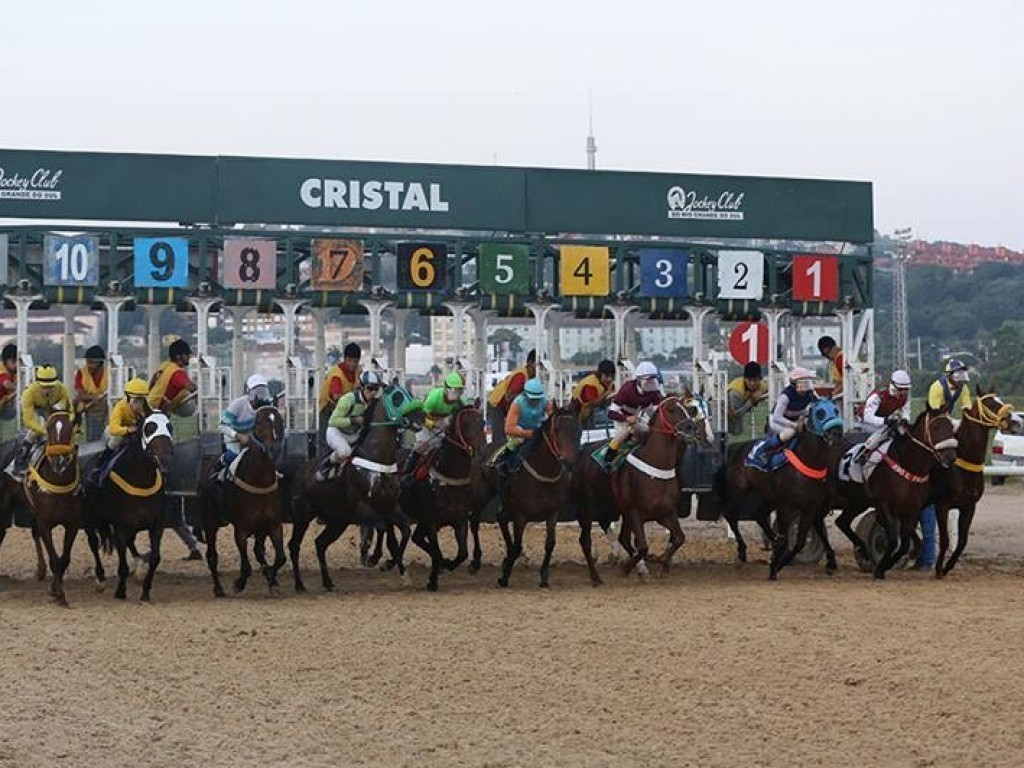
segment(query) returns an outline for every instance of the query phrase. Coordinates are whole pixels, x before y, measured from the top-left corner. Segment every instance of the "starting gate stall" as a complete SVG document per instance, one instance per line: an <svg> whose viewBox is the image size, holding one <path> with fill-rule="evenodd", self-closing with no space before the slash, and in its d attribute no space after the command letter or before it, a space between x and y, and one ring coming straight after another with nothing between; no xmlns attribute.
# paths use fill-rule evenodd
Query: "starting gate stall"
<svg viewBox="0 0 1024 768"><path fill-rule="evenodd" d="M145 309L149 320L148 375L159 363L159 316L168 308L196 316L197 448L190 463L213 451L218 413L244 383L243 317L252 312L283 317L285 337L280 369L289 428L307 437L288 442L295 462L308 457L319 425L315 399L325 370L324 325L336 316L367 315L370 327L369 360L383 360L384 316L394 319L395 345L387 375L403 374L406 318L411 313L454 317L456 348L461 355L464 318L471 321L474 337L471 359L459 362L478 393L486 392L488 319L494 317L532 320L540 374L554 392L569 391L557 339L560 317L612 321L615 340L605 356L618 361L619 383L637 358L632 327L644 318L690 325L694 382L710 397L714 430L725 435L727 368L711 352L710 338L731 323L750 323L740 338L769 369L782 371L785 356L778 351L790 318L837 318L849 369L848 390L860 398L873 378L872 207L870 183L745 177L231 157L143 155L0 150L0 167L21 183L0 197L0 252L7 285L3 305L16 313L19 351L28 352L27 315L33 309L79 304L105 310L110 334L122 309ZM231 365L219 367L206 340L211 313L233 319ZM315 342L311 360L294 348L298 324L312 323ZM119 355L116 336L108 339L108 355ZM52 221L50 226L14 224L17 220ZM843 402L844 418L852 415L853 397ZM197 474L185 473L180 483L194 485ZM781 382L770 377L773 396Z"/></svg>

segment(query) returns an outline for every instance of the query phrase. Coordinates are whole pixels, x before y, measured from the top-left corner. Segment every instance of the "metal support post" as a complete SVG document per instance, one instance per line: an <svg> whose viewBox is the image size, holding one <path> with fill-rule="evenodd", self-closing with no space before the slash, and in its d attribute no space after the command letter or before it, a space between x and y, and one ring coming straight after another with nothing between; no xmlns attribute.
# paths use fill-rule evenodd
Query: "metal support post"
<svg viewBox="0 0 1024 768"><path fill-rule="evenodd" d="M622 382L621 368L617 363L624 358L634 359L630 356L626 340L627 330L627 317L638 308L630 305L612 304L606 304L604 309L612 315L614 323L613 344L614 359L616 363L617 375L616 386L620 386Z"/></svg>
<svg viewBox="0 0 1024 768"><path fill-rule="evenodd" d="M216 297L196 296L187 296L184 300L192 305L197 314L197 327L196 342L197 354L204 357L208 355L208 324L210 312L217 304L221 303L221 299Z"/></svg>
<svg viewBox="0 0 1024 768"><path fill-rule="evenodd" d="M546 320L551 311L555 309L557 305L553 303L529 303L525 306L531 313L535 320L534 349L536 350L537 362L537 370L538 378L540 378L543 367L540 362L546 358L545 329Z"/></svg>
<svg viewBox="0 0 1024 768"><path fill-rule="evenodd" d="M62 353L62 370L64 383L69 393L73 392L75 352L75 340L74 323L76 315L81 308L76 305L63 305L64 323L64 328Z"/></svg>
<svg viewBox="0 0 1024 768"><path fill-rule="evenodd" d="M359 302L367 311L369 316L370 334L370 356L372 360L380 357L381 338L382 334L381 325L382 315L385 310L391 306L391 302L386 300L376 299L367 299Z"/></svg>
<svg viewBox="0 0 1024 768"><path fill-rule="evenodd" d="M395 328L394 351L391 360L391 366L396 375L404 382L407 374L407 361L406 357L407 339L407 322L409 317L418 311L412 309L391 307L391 311Z"/></svg>
<svg viewBox="0 0 1024 768"><path fill-rule="evenodd" d="M232 320L231 360L232 380L237 389L245 380L247 372L245 353L245 339L243 333L245 318L256 311L254 306L225 306L221 308ZM233 395L238 393L232 391Z"/></svg>
<svg viewBox="0 0 1024 768"><path fill-rule="evenodd" d="M480 398L485 397L489 390L488 374L489 370L488 361L487 328L488 319L496 313L492 311L471 307L468 313L472 320L474 329L472 364L475 377L473 393Z"/></svg>
<svg viewBox="0 0 1024 768"><path fill-rule="evenodd" d="M148 327L147 366L146 370L147 378L153 374L159 366L163 351L161 342L160 327L160 318L167 307L156 305L144 306Z"/></svg>
<svg viewBox="0 0 1024 768"><path fill-rule="evenodd" d="M326 349L325 330L327 313L335 311L332 308L311 308L310 311L314 324L314 339L313 362L313 369L316 373L316 379L322 377L326 368Z"/></svg>
<svg viewBox="0 0 1024 768"><path fill-rule="evenodd" d="M770 371L778 371L779 365L778 346L780 335L780 321L789 311L788 309L772 308L763 308L760 313L768 325L768 345L769 349L768 356L769 360L768 365ZM769 375L769 403L774 403L779 394L778 377Z"/></svg>

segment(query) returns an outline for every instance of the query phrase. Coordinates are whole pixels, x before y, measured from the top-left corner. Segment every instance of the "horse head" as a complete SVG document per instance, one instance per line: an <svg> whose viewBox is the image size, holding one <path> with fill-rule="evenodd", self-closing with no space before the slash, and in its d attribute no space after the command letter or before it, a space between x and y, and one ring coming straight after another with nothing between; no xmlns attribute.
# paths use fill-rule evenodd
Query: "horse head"
<svg viewBox="0 0 1024 768"><path fill-rule="evenodd" d="M707 440L705 413L697 396L689 395L685 397L671 396L662 400L655 410L650 429L652 433L667 435L673 438L679 438L691 443L701 442Z"/></svg>
<svg viewBox="0 0 1024 768"><path fill-rule="evenodd" d="M56 411L49 416L45 425L46 436L45 455L46 459L57 474L63 474L76 458L76 446L74 440L74 433L76 420L73 415L65 411Z"/></svg>
<svg viewBox="0 0 1024 768"><path fill-rule="evenodd" d="M1014 430L1013 404L1005 403L992 389L988 392L983 392L980 387L976 387L976 399L973 406L964 412L965 419L981 424L987 428L997 428L1006 433Z"/></svg>
<svg viewBox="0 0 1024 768"><path fill-rule="evenodd" d="M487 446L484 419L480 410L472 405L465 405L455 410L453 414L445 433L445 439L472 457L481 455Z"/></svg>
<svg viewBox="0 0 1024 768"><path fill-rule="evenodd" d="M955 436L955 427L951 418L946 414L939 413L927 407L912 425L909 436L911 440L926 450L931 452L944 467L951 467L957 457L958 442Z"/></svg>
<svg viewBox="0 0 1024 768"><path fill-rule="evenodd" d="M581 425L578 413L567 407L556 406L546 418L541 426L541 433L544 441L552 455L566 467L570 467L574 464L579 447L581 431Z"/></svg>
<svg viewBox="0 0 1024 768"><path fill-rule="evenodd" d="M168 473L174 455L173 432L169 417L164 412L157 410L151 412L143 421L140 433L140 444L145 454L163 473Z"/></svg>
<svg viewBox="0 0 1024 768"><path fill-rule="evenodd" d="M837 445L842 438L844 426L842 418L836 405L831 399L822 398L812 404L809 410L806 421L807 429L830 446Z"/></svg>
<svg viewBox="0 0 1024 768"><path fill-rule="evenodd" d="M276 407L269 405L265 405L255 410L254 424L252 432L252 443L276 464L284 445L285 425L283 417Z"/></svg>

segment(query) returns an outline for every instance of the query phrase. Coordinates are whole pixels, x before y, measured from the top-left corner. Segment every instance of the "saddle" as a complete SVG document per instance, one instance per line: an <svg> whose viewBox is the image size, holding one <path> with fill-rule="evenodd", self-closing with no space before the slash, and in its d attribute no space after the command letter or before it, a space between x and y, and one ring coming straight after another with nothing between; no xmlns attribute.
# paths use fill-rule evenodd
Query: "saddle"
<svg viewBox="0 0 1024 768"><path fill-rule="evenodd" d="M607 453L610 447L610 443L605 443L591 453L591 457L604 470L609 473L615 473L626 461L629 455L633 453L639 447L640 443L634 440L630 440L622 445L622 446L609 465L607 458Z"/></svg>
<svg viewBox="0 0 1024 768"><path fill-rule="evenodd" d="M865 484L890 448L892 441L887 439L879 447L869 454L862 465L857 459L867 450L864 442L853 446L845 452L839 463L837 475L840 481Z"/></svg>
<svg viewBox="0 0 1024 768"><path fill-rule="evenodd" d="M789 463L787 455L787 448L791 451L798 445L799 437L795 437L784 445L773 449L766 445L772 438L766 438L755 443L747 454L745 465L762 472L776 472Z"/></svg>
<svg viewBox="0 0 1024 768"><path fill-rule="evenodd" d="M45 451L45 442L40 442L33 447L26 465L26 470L24 473L16 472L15 468L20 448L16 449L8 464L4 470L9 476L19 482L23 482L27 473L29 468L38 468L42 461L43 455Z"/></svg>

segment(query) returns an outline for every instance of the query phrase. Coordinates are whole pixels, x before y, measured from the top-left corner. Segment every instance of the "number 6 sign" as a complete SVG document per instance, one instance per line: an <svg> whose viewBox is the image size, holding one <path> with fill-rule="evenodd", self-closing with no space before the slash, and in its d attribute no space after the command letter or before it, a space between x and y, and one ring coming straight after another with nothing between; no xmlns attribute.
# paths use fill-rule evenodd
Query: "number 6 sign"
<svg viewBox="0 0 1024 768"><path fill-rule="evenodd" d="M223 270L222 285L227 288L238 289L273 289L276 284L276 242L272 240L241 238L225 238L223 253Z"/></svg>
<svg viewBox="0 0 1024 768"><path fill-rule="evenodd" d="M837 257L824 255L798 255L793 257L793 299L797 301L836 302L839 297L839 266Z"/></svg>

